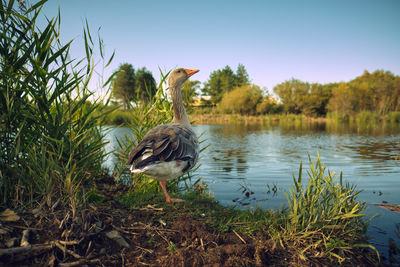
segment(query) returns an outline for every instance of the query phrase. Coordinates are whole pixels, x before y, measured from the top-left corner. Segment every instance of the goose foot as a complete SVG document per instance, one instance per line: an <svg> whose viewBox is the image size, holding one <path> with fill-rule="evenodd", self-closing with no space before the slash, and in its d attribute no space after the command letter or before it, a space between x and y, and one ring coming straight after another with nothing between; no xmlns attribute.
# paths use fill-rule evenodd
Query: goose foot
<svg viewBox="0 0 400 267"><path fill-rule="evenodd" d="M171 198L168 194L166 188L166 181L160 181L160 184L165 196L166 200L166 202L170 203L173 202L184 202L184 200L175 198Z"/></svg>

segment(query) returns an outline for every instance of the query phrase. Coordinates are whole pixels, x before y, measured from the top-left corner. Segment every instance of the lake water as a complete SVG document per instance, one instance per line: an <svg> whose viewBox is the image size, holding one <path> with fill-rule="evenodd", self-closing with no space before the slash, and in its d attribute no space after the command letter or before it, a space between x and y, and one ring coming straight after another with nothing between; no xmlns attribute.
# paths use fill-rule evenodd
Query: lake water
<svg viewBox="0 0 400 267"><path fill-rule="evenodd" d="M322 161L329 171L343 172L343 179L357 185L357 189L362 190L359 199L370 204L379 203L400 204L400 135L399 127L382 126L361 128L356 126L317 124L307 124L303 123L286 126L256 125L195 125L194 129L198 135L202 134L203 146L211 144L200 156L200 167L194 174L196 179L200 177L207 183L210 193L224 205L237 205L241 207L262 207L268 209L276 209L288 203L284 194L292 185L293 175L297 176L301 162L303 162L303 182L307 176L306 171L309 165L309 155L315 162L319 153ZM389 238L393 239L400 248L400 213L394 212L368 204L367 216L377 216L372 220L367 234L372 238L371 243L379 249L381 256L388 257ZM116 144L115 138L129 133L129 128L113 128L106 137L111 141L107 150L113 150Z"/></svg>

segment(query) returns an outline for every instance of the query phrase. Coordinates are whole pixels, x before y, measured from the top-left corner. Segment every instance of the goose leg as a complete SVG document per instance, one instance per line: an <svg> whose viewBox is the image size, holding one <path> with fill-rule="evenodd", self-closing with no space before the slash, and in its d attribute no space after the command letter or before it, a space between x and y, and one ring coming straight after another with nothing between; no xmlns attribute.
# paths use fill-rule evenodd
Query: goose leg
<svg viewBox="0 0 400 267"><path fill-rule="evenodd" d="M166 200L166 202L182 202L185 201L181 199L171 198L168 194L166 188L166 181L160 181L160 184L165 196Z"/></svg>

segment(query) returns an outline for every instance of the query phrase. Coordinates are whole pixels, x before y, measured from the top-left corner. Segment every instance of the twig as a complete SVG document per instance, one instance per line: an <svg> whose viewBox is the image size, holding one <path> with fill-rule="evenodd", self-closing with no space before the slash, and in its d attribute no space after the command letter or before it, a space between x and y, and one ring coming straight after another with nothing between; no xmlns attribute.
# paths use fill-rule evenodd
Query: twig
<svg viewBox="0 0 400 267"><path fill-rule="evenodd" d="M246 242L234 229L233 232L245 245L246 243Z"/></svg>
<svg viewBox="0 0 400 267"><path fill-rule="evenodd" d="M143 230L158 231L175 232L179 232L178 230L170 229L159 228L149 227L122 227L122 228L130 230Z"/></svg>
<svg viewBox="0 0 400 267"><path fill-rule="evenodd" d="M87 256L88 255L91 248L92 242L93 241L90 241L86 250L85 255Z"/></svg>
<svg viewBox="0 0 400 267"><path fill-rule="evenodd" d="M135 234L135 233L125 230L119 227L112 224L111 225L112 227L117 230L125 234Z"/></svg>
<svg viewBox="0 0 400 267"><path fill-rule="evenodd" d="M56 242L55 243L55 244L58 248L64 252L64 254L67 253L78 259L80 259L83 257L79 255L63 246L60 243Z"/></svg>
<svg viewBox="0 0 400 267"><path fill-rule="evenodd" d="M200 240L201 246L203 251L205 251L203 241L201 237Z"/></svg>
<svg viewBox="0 0 400 267"><path fill-rule="evenodd" d="M22 229L27 230L33 230L38 231L43 230L42 228L26 227L27 226L14 225L10 225L10 227Z"/></svg>
<svg viewBox="0 0 400 267"><path fill-rule="evenodd" d="M14 247L6 249L0 249L0 257L16 255L16 254L21 255L28 252L36 252L42 250L50 250L53 246L53 244L42 244L38 245L31 245L24 247Z"/></svg>
<svg viewBox="0 0 400 267"><path fill-rule="evenodd" d="M144 248L138 245L136 245L136 247L150 254L152 254L154 251L153 250Z"/></svg>
<svg viewBox="0 0 400 267"><path fill-rule="evenodd" d="M85 238L81 238L78 242L77 240L66 241L58 240L54 242L57 242L63 245L77 245L81 243L84 239Z"/></svg>
<svg viewBox="0 0 400 267"><path fill-rule="evenodd" d="M58 266L63 267L67 267L80 266L86 263L96 263L100 262L100 259L94 259L90 260L86 259L82 259L74 262L63 263L59 263Z"/></svg>
<svg viewBox="0 0 400 267"><path fill-rule="evenodd" d="M122 251L120 255L121 255L121 266L125 266L125 262L124 251Z"/></svg>

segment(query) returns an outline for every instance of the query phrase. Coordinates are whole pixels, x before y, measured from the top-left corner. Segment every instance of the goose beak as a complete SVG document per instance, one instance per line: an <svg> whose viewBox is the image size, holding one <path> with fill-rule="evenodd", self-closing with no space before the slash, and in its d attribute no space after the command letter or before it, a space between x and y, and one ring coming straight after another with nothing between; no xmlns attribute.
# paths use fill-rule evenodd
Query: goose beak
<svg viewBox="0 0 400 267"><path fill-rule="evenodd" d="M184 69L187 74L188 78L195 74L195 73L199 72L199 69Z"/></svg>

